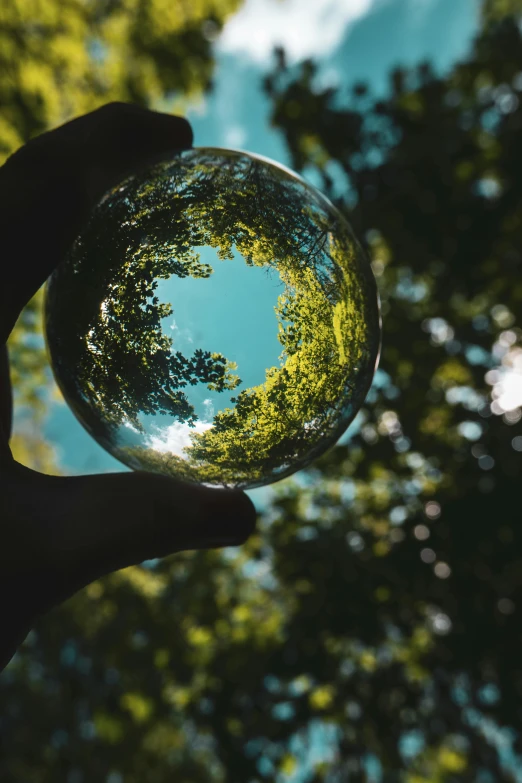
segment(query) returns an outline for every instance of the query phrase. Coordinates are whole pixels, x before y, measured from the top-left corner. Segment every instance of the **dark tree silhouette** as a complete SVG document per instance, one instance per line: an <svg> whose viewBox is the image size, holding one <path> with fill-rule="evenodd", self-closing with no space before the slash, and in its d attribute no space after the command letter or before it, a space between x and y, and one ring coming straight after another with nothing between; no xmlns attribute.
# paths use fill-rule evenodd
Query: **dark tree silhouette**
<svg viewBox="0 0 522 783"><path fill-rule="evenodd" d="M505 18L501 10L521 4L487 2L485 24L466 60L441 79L427 66L393 73L388 97L377 102L362 85L356 85L350 98L314 87L312 64L296 72L281 66L267 80L277 125L285 135L297 167L314 166L328 191L333 164L346 175L346 199L339 200L371 254L383 304L382 370L363 410L360 429L347 444L332 450L302 474L300 484L288 480L235 561L215 551L176 556L151 568L133 568L96 583L41 623L1 682L4 778L16 782L57 780L71 774L95 783L114 770L127 782L178 780L242 782L278 779L304 760L295 738L310 748L309 727L321 720L332 728L328 758L304 775L307 781L369 783L372 763L380 764L383 783L513 783L520 769L522 672L522 530L520 523L522 412L501 393L504 374L520 360L522 280L522 41L518 19ZM494 732L505 744L501 753Z"/></svg>

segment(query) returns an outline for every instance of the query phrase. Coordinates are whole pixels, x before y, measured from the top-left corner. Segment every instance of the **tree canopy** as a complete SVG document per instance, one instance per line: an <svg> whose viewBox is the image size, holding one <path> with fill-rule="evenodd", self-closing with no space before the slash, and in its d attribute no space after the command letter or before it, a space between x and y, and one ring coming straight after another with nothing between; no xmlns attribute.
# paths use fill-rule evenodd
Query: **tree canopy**
<svg viewBox="0 0 522 783"><path fill-rule="evenodd" d="M254 535L234 557L222 552L189 553L118 572L92 585L40 623L0 681L4 777L13 781L126 781L235 781L288 780L303 766L313 731L328 730L328 756L307 766L305 780L396 783L513 782L521 765L522 533L519 523L522 434L522 410L509 391L509 375L521 366L522 102L520 3L485 2L484 24L466 59L442 77L425 64L391 74L389 95L376 101L362 83L341 91L321 88L313 62L292 70L281 54L265 85L273 103L273 121L285 136L296 168L316 171L328 193L342 175L346 197L337 200L370 252L382 302L384 336L380 372L361 413L359 430L293 480L284 481Z"/></svg>
<svg viewBox="0 0 522 783"><path fill-rule="evenodd" d="M212 87L213 68L212 43L227 18L239 8L241 0L202 0L195 2L148 0L92 0L5 0L0 11L0 162L34 136L112 101L126 101L166 111L180 109ZM50 377L41 339L42 292L38 293L26 309L9 341L18 404L24 407L29 431L39 428ZM22 439L17 437L13 445L16 453L30 461ZM38 465L52 469L52 458L48 450Z"/></svg>

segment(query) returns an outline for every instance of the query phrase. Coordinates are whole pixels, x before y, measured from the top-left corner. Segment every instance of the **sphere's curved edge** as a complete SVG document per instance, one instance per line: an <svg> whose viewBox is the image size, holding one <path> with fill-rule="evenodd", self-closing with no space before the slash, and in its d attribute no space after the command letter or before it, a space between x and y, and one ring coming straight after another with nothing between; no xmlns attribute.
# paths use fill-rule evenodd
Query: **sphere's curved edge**
<svg viewBox="0 0 522 783"><path fill-rule="evenodd" d="M315 187L284 165L256 153L219 147L194 147L159 156L156 160L146 163L145 170L153 170L158 165L172 163L175 170L175 160L179 156L193 152L212 152L234 156L247 156L258 160L274 169L284 172L286 176L314 190L321 202L338 215L347 228L361 258L360 273L365 279L365 285L368 301L372 301L371 314L371 335L366 344L363 376L364 381L353 395L353 404L343 409L335 408L339 417L335 426L330 430L330 434L310 450L307 455L293 464L283 467L276 476L268 475L265 479L229 481L204 481L183 476L183 480L191 483L219 488L255 489L277 483L308 468L314 462L332 449L354 420L370 391L380 359L382 344L382 318L379 292L368 254L354 234L348 219ZM52 332L49 340L49 323L52 319L51 314L54 272L46 283L44 294L45 327L45 340L47 351L54 377L59 388L78 422L87 430L93 439L123 465L132 470L142 469L154 473L180 478L179 474L169 473L145 467L139 468L129 462L117 446L110 447L95 435L71 402L56 371L53 357ZM137 170L108 191L106 195L112 193L136 176ZM61 279L58 272L57 281ZM60 290L59 282L56 290Z"/></svg>
<svg viewBox="0 0 522 783"><path fill-rule="evenodd" d="M267 164L284 172L292 178L297 180L307 187L312 187L318 195L331 210L338 213L347 226L350 236L359 249L361 257L365 260L367 267L367 276L373 289L378 320L378 340L373 363L373 369L370 381L362 397L361 406L363 405L372 387L375 374L379 366L382 349L382 310L380 296L376 279L371 266L371 260L367 252L355 234L347 217L314 185L308 182L302 176L283 164L261 154L237 148L228 148L216 146L194 146L192 150L205 151L215 151L221 153L234 153L255 158ZM322 453L328 451L346 431L353 421L357 414L359 407L346 424L342 426L335 442ZM279 481L293 473L291 472L276 479ZM258 486L265 486L265 483Z"/></svg>
<svg viewBox="0 0 522 783"><path fill-rule="evenodd" d="M213 146L196 146L190 149L196 151L213 151L221 153L232 153L247 156L261 161L271 166L272 167L280 169L293 178L299 180L308 186L310 185L303 177L285 165L266 156L247 150L236 148ZM182 150L186 152L190 150Z"/></svg>

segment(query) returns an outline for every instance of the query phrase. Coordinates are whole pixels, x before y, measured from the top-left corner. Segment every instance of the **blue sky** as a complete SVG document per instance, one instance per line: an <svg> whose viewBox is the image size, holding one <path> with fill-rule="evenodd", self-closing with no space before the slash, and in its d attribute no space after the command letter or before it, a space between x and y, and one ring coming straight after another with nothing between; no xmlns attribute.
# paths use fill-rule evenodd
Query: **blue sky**
<svg viewBox="0 0 522 783"><path fill-rule="evenodd" d="M196 146L220 146L244 149L264 155L286 165L290 163L282 138L269 125L270 104L262 92L261 79L271 66L273 45L285 45L290 62L296 63L311 55L321 63L320 77L324 83L346 85L362 80L368 82L375 93L386 92L389 70L399 64L408 66L428 58L441 73L466 55L478 23L478 3L474 0L312 0L247 0L241 11L229 21L216 43L217 61L214 92L186 112L194 128ZM64 404L55 403L45 426L45 434L57 450L60 467L68 474L77 474L127 470L124 466L109 455L87 434ZM255 503L261 506L268 495L263 488L250 493Z"/></svg>
<svg viewBox="0 0 522 783"><path fill-rule="evenodd" d="M206 246L198 248L201 263L210 265L213 271L209 278L175 277L160 281L155 293L162 302L171 304L174 313L163 320L163 332L174 340L173 349L190 358L196 348L221 353L227 360L238 364L234 374L241 378L241 383L234 389L222 392L210 391L206 384L201 383L183 390L199 419L193 428L166 415L140 416L140 421L147 431L145 444L157 451L184 456L184 448L191 445L190 435L210 429L215 414L235 405L231 400L243 390L265 383L266 368L278 367L282 346L278 338L278 323L274 310L282 290L281 280L277 272L266 275L266 269L245 264L242 256L236 252L234 260L219 261L216 248ZM135 434L136 429L123 425L118 432L119 443L127 445L143 445L143 437Z"/></svg>
<svg viewBox="0 0 522 783"><path fill-rule="evenodd" d="M285 165L290 163L282 138L269 125L270 104L262 92L261 79L272 65L272 50L275 45L285 46L289 60L294 63L312 55L321 63L320 77L324 84L349 85L356 81L367 81L375 94L387 91L389 69L397 65L411 66L422 60L430 60L440 73L465 56L477 27L479 3L475 0L247 0L241 11L229 22L216 44L217 60L214 93L186 112L195 130L195 146L220 146L244 149L269 157ZM72 474L127 470L103 450L83 429L65 405L56 403L45 426L46 437L56 446L62 470ZM326 728L318 726L311 732L307 747L292 748L304 764L291 776L279 776L278 780L296 783L306 778L306 771L313 763L327 756L328 746L334 745L333 738L321 733ZM379 783L383 775L379 762L368 756L367 783ZM270 494L265 488L250 493L256 505L263 506ZM264 756L262 774L272 774L269 759ZM185 316L180 311L175 325L180 328Z"/></svg>

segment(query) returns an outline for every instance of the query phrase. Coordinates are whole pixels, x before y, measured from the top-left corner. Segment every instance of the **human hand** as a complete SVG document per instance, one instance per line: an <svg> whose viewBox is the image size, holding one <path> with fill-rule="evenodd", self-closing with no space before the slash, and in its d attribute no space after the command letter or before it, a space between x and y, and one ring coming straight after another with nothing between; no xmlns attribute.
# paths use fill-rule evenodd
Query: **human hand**
<svg viewBox="0 0 522 783"><path fill-rule="evenodd" d="M192 146L192 132L186 120L115 102L35 138L9 158L0 171L0 265L2 284L0 291L0 672L28 633L35 619L97 578L117 569L180 551L242 544L255 529L255 508L246 494L239 491L208 488L145 472L122 473L72 477L45 476L15 462L9 448L12 411L6 341L22 309L58 265L80 231L89 212L107 190L162 153Z"/></svg>

